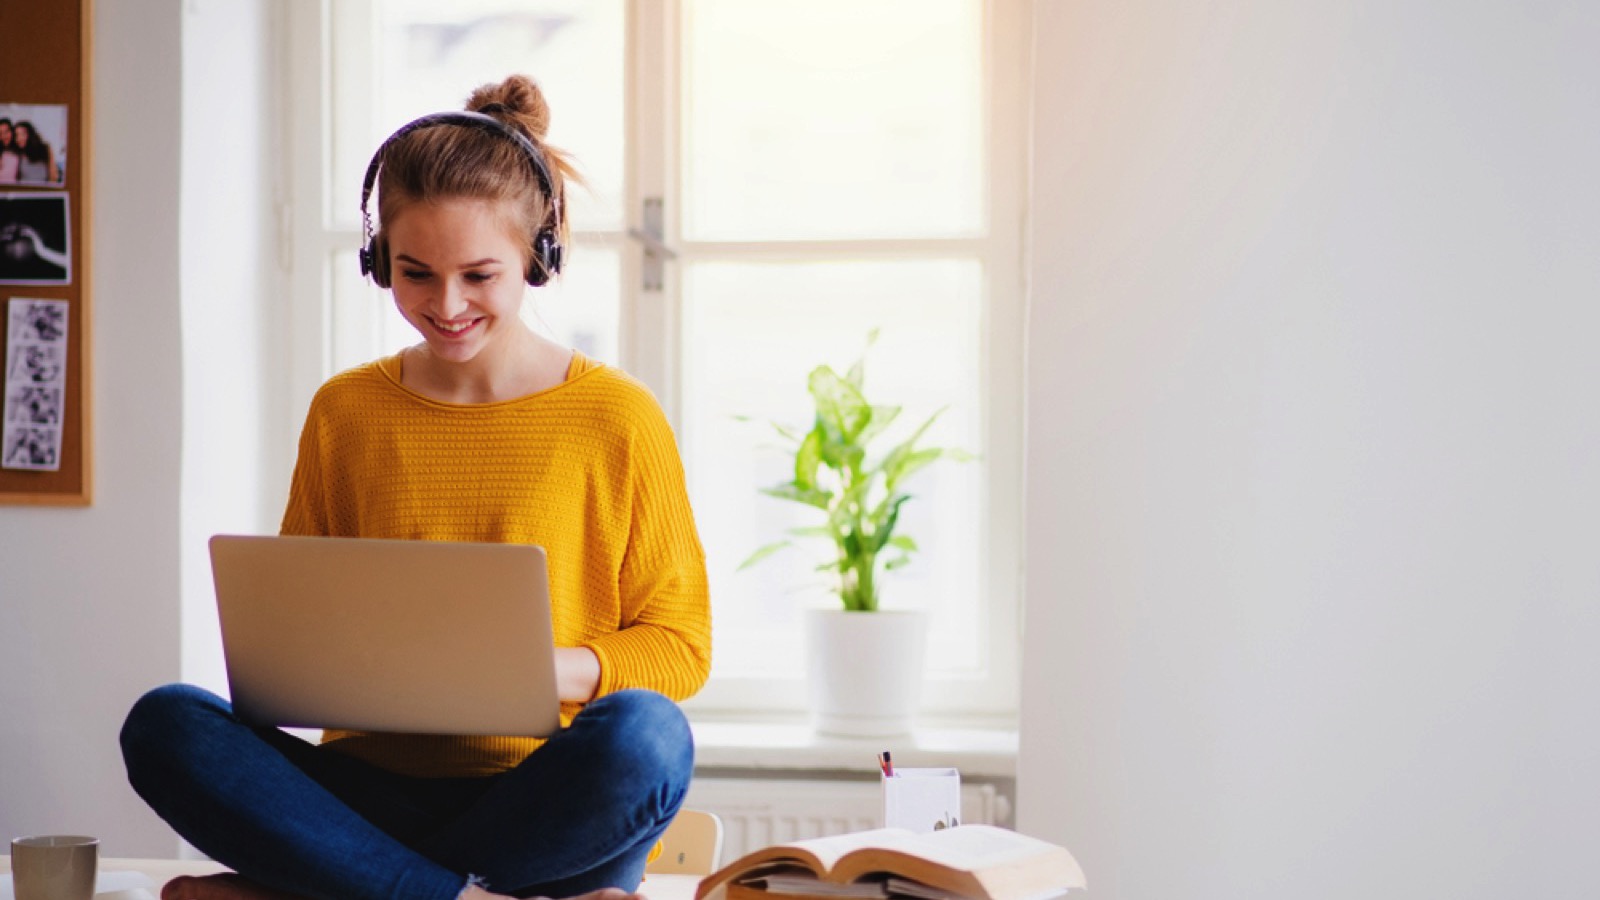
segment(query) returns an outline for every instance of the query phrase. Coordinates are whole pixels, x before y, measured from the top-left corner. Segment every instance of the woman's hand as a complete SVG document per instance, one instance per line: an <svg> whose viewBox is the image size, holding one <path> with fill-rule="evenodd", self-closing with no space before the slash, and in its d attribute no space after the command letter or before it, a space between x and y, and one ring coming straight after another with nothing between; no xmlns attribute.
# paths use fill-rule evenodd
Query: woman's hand
<svg viewBox="0 0 1600 900"><path fill-rule="evenodd" d="M559 700L587 702L593 699L599 687L601 672L599 660L593 651L585 646L572 648L558 647L555 651L555 666Z"/></svg>

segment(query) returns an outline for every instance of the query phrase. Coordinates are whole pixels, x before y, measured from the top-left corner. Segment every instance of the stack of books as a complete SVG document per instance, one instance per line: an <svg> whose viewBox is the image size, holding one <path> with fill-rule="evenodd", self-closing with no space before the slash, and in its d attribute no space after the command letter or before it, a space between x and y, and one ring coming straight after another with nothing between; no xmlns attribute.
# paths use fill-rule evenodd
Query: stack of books
<svg viewBox="0 0 1600 900"><path fill-rule="evenodd" d="M771 846L746 855L702 880L696 892L696 900L935 900L1046 900L1086 886L1082 870L1066 848L997 827L982 825L963 825L923 834L901 829L882 829Z"/></svg>

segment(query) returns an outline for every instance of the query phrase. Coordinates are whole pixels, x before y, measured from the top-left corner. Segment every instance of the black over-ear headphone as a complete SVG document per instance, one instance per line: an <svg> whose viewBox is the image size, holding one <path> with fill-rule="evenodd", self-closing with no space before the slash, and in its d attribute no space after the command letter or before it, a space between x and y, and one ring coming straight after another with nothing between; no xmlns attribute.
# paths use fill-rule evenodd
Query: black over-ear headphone
<svg viewBox="0 0 1600 900"><path fill-rule="evenodd" d="M389 288L391 281L386 248L379 246L368 210L368 204L387 150L397 140L417 130L444 125L452 125L473 128L499 135L516 144L522 151L541 189L552 205L552 212L548 223L541 225L534 238L532 257L525 277L530 286L542 286L561 269L563 250L558 238L561 219L560 199L554 192L553 181L543 155L523 133L482 112L454 111L431 114L417 119L403 126L383 142L371 160L365 176L361 198L361 210L366 244L358 253L362 275L370 275L378 287Z"/></svg>

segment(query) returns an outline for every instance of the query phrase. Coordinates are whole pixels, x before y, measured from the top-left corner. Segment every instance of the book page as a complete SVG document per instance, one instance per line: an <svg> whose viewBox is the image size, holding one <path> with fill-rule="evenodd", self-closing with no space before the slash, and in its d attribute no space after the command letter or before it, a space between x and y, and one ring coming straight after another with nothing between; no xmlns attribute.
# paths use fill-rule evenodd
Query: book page
<svg viewBox="0 0 1600 900"><path fill-rule="evenodd" d="M1060 893L1083 884L1081 869L1064 848L1008 830L987 825L966 825L925 834L910 835L884 844L879 848L861 850L847 856L835 866L835 878L847 881L875 871L885 872L968 897L1003 898L1013 900Z"/></svg>
<svg viewBox="0 0 1600 900"><path fill-rule="evenodd" d="M881 852L887 851L928 861L946 869L973 872L1005 866L1046 854L1056 849L1053 845L1012 831L992 826L968 825L922 834L902 834L898 837L884 840L872 848L863 850L862 857L878 857ZM845 868L853 874L865 871L853 859Z"/></svg>
<svg viewBox="0 0 1600 900"><path fill-rule="evenodd" d="M885 898L889 896L883 882L873 881L842 883L820 881L813 876L777 874L751 879L741 879L738 883L760 888L770 894L866 898Z"/></svg>
<svg viewBox="0 0 1600 900"><path fill-rule="evenodd" d="M966 826L919 835L887 846L929 859L951 867L976 871L1003 865L1040 854L1052 849L1053 845L1008 830L983 826Z"/></svg>
<svg viewBox="0 0 1600 900"><path fill-rule="evenodd" d="M849 853L888 843L912 834L902 829L879 829L870 831L798 841L766 847L743 856L702 880L696 892L696 898L710 898L723 884L731 879L767 872L790 862L815 870L819 880L825 879L838 861Z"/></svg>
<svg viewBox="0 0 1600 900"><path fill-rule="evenodd" d="M803 847L813 853L826 870L831 870L838 861L850 852L867 848L895 846L903 839L917 837L904 829L889 828L866 831L830 837L817 838L794 842L794 846Z"/></svg>

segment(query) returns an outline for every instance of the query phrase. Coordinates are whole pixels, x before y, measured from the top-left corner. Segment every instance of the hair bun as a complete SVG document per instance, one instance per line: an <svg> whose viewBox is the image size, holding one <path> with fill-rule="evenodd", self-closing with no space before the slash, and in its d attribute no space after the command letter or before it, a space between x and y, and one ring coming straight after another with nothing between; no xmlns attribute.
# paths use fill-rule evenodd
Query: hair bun
<svg viewBox="0 0 1600 900"><path fill-rule="evenodd" d="M542 142L548 133L550 121L550 110L544 95L534 80L526 75L516 74L497 84L485 84L472 92L466 104L466 109L491 115L521 130L537 142Z"/></svg>

